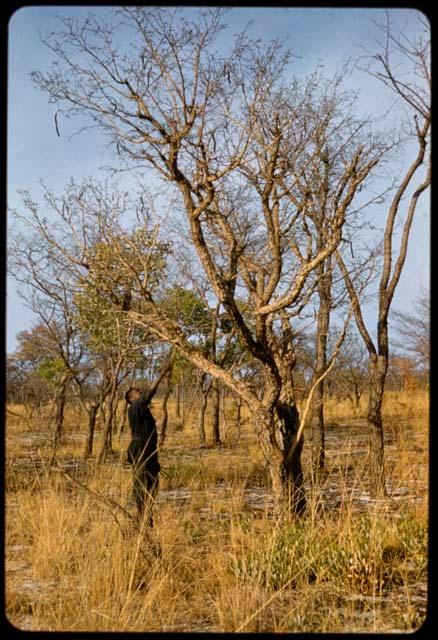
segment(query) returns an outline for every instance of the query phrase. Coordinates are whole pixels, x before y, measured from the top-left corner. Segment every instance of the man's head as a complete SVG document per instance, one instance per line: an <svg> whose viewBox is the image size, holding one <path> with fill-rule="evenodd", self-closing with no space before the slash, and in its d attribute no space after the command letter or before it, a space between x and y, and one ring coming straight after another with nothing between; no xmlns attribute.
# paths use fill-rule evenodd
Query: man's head
<svg viewBox="0 0 438 640"><path fill-rule="evenodd" d="M130 405L134 403L140 396L141 394L141 390L137 387L130 387L127 392L126 391L125 398L126 402Z"/></svg>

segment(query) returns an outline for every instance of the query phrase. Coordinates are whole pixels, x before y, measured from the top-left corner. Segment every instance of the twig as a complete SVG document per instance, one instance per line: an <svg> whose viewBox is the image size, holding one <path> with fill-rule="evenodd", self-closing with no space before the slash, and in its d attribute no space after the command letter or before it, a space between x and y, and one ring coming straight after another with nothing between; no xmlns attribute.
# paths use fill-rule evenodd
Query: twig
<svg viewBox="0 0 438 640"><path fill-rule="evenodd" d="M6 411L12 415L13 415L20 418L25 418L25 416L21 414L19 414L11 410L7 407L6 406Z"/></svg>
<svg viewBox="0 0 438 640"><path fill-rule="evenodd" d="M56 471L63 473L67 478L97 500L105 505L121 530L124 537L125 537L125 532L113 510L113 507L129 519L135 530L139 533L143 533L150 543L154 543L148 531L145 531L140 525L135 517L126 509L117 502L111 498L106 497L90 489L60 466L51 465L51 468ZM142 555L147 559L146 555L142 551Z"/></svg>

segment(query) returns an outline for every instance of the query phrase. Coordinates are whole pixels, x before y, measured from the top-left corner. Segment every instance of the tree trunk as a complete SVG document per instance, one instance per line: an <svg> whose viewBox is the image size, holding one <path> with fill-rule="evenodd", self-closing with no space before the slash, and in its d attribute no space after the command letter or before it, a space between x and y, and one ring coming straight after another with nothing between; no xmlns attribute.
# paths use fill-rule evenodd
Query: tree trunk
<svg viewBox="0 0 438 640"><path fill-rule="evenodd" d="M318 274L320 278L318 285L319 306L317 327L316 344L316 356L314 380L318 379L324 372L327 366L327 343L330 320L331 302L331 287L332 283L331 266L331 261L329 258L326 263L321 264L318 270ZM314 479L318 479L325 466L325 433L324 410L324 397L325 379L322 379L315 388L312 405L312 467Z"/></svg>
<svg viewBox="0 0 438 640"><path fill-rule="evenodd" d="M88 414L88 424L87 435L84 453L84 458L86 459L92 455L94 435L96 419L96 416L99 405L97 402L93 402L87 410Z"/></svg>
<svg viewBox="0 0 438 640"><path fill-rule="evenodd" d="M60 383L56 391L54 403L55 405L55 417L54 436L52 448L51 464L53 464L56 458L57 451L63 435L64 417L66 398L67 387L69 380L68 376L64 375L61 379Z"/></svg>
<svg viewBox="0 0 438 640"><path fill-rule="evenodd" d="M164 444L167 432L168 420L168 402L171 391L170 372L167 376L166 385L162 402L162 418L159 437L158 446L162 447Z"/></svg>
<svg viewBox="0 0 438 640"><path fill-rule="evenodd" d="M199 410L198 419L198 428L199 440L201 445L205 445L206 441L205 426L205 415L207 406L208 396L208 392L206 393L201 387L201 402Z"/></svg>
<svg viewBox="0 0 438 640"><path fill-rule="evenodd" d="M299 415L295 404L278 403L272 414L261 415L256 418L259 423L258 432L261 446L268 463L277 513L282 516L293 517L301 516L304 512L306 505L301 458L303 443L303 437L296 444L296 437L299 426Z"/></svg>
<svg viewBox="0 0 438 640"><path fill-rule="evenodd" d="M120 440L120 438L125 429L127 420L127 416L128 404L124 401L122 411L121 420L118 429L118 436Z"/></svg>
<svg viewBox="0 0 438 640"><path fill-rule="evenodd" d="M323 403L324 387L324 380L320 380L322 381L316 386L313 399L314 405L312 419L312 448L311 452L312 458L312 469L314 478L318 479L323 471L325 464L325 432L324 409Z"/></svg>
<svg viewBox="0 0 438 640"><path fill-rule="evenodd" d="M198 416L198 427L199 441L201 445L206 445L205 421L206 409L207 411L208 397L209 393L212 386L212 381L205 385L206 375L202 374L200 378L199 387L201 394L201 399Z"/></svg>
<svg viewBox="0 0 438 640"><path fill-rule="evenodd" d="M369 395L367 417L370 439L370 497L377 498L386 496L385 472L384 463L384 437L382 419L382 407L384 388L388 362L387 356L375 356L370 360L369 371Z"/></svg>
<svg viewBox="0 0 438 640"><path fill-rule="evenodd" d="M228 427L228 423L226 409L226 389L223 385L220 392L220 403L222 418L222 431L225 439L227 439Z"/></svg>
<svg viewBox="0 0 438 640"><path fill-rule="evenodd" d="M354 411L355 417L359 417L360 407L360 401L362 393L359 389L357 385L356 384L354 391Z"/></svg>
<svg viewBox="0 0 438 640"><path fill-rule="evenodd" d="M186 387L184 383L182 381L181 386L180 394L181 404L181 430L185 429L186 413Z"/></svg>
<svg viewBox="0 0 438 640"><path fill-rule="evenodd" d="M240 440L241 430L241 415L242 399L239 395L237 398L236 425L236 442L237 444Z"/></svg>
<svg viewBox="0 0 438 640"><path fill-rule="evenodd" d="M176 418L180 419L181 417L181 382L178 382L176 386Z"/></svg>
<svg viewBox="0 0 438 640"><path fill-rule="evenodd" d="M220 395L219 384L217 379L215 379L212 386L213 394L213 401L212 422L212 426L213 442L216 446L221 444L220 433Z"/></svg>
<svg viewBox="0 0 438 640"><path fill-rule="evenodd" d="M66 397L66 385L62 385L62 386L57 392L55 402L56 411L55 418L54 444L56 448L60 442L62 437L63 428Z"/></svg>
<svg viewBox="0 0 438 640"><path fill-rule="evenodd" d="M106 449L106 454L113 454L112 441L112 437L114 425L116 414L116 408L110 399L108 411L109 424L106 430L107 434Z"/></svg>
<svg viewBox="0 0 438 640"><path fill-rule="evenodd" d="M104 429L102 437L102 443L96 463L101 465L107 454L112 452L112 442L111 435L115 412L115 400L117 392L117 373L113 377L112 385L109 397L107 401L107 410L105 413L105 418Z"/></svg>

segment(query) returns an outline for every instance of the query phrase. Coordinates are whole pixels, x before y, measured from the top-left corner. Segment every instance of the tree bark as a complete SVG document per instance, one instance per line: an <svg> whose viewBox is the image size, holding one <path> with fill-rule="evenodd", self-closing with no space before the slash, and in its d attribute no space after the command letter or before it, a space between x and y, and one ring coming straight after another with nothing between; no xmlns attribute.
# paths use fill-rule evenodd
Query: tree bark
<svg viewBox="0 0 438 640"><path fill-rule="evenodd" d="M84 453L84 458L86 459L92 455L93 448L94 432L95 432L96 416L99 405L97 402L92 402L90 406L87 410L88 414L88 424L87 435Z"/></svg>
<svg viewBox="0 0 438 640"><path fill-rule="evenodd" d="M205 445L206 441L205 426L205 416L207 405L208 395L201 386L201 401L199 409L198 420L198 427L199 441L201 445Z"/></svg>
<svg viewBox="0 0 438 640"><path fill-rule="evenodd" d="M181 385L180 395L181 405L181 429L182 431L185 427L186 419L186 399L187 389L185 384L182 380Z"/></svg>
<svg viewBox="0 0 438 640"><path fill-rule="evenodd" d="M299 428L299 415L295 404L287 404L279 402L272 413L257 415L257 420L262 427L258 431L261 446L268 463L277 514L281 516L294 517L300 516L305 512L306 504L301 457L303 442L303 437L296 443L295 439Z"/></svg>
<svg viewBox="0 0 438 640"><path fill-rule="evenodd" d="M208 396L212 386L212 380L206 384L206 374L202 373L200 377L199 387L201 394L201 398L198 416L198 427L199 441L201 445L206 445L205 421L205 417L207 408L208 400Z"/></svg>
<svg viewBox="0 0 438 640"><path fill-rule="evenodd" d="M325 432L324 409L323 403L324 389L324 382L323 380L315 387L314 398L315 407L314 405L312 420L312 469L314 478L317 479L321 474L325 466Z"/></svg>
<svg viewBox="0 0 438 640"><path fill-rule="evenodd" d="M236 442L237 444L240 440L241 430L241 415L242 399L239 395L237 398L236 423Z"/></svg>
<svg viewBox="0 0 438 640"><path fill-rule="evenodd" d="M319 306L316 341L316 358L314 380L317 380L325 370L327 366L327 343L330 320L331 302L332 272L331 257L316 270L320 278L318 285ZM318 479L325 466L325 433L324 410L324 400L325 378L322 378L315 388L313 399L312 424L312 467L314 479Z"/></svg>
<svg viewBox="0 0 438 640"><path fill-rule="evenodd" d="M102 444L96 461L97 465L101 464L105 458L107 454L112 452L112 441L111 436L115 413L115 402L117 391L117 369L112 380L110 393L107 402L107 410L105 413L105 418L104 429L102 437Z"/></svg>
<svg viewBox="0 0 438 640"><path fill-rule="evenodd" d="M369 373L369 393L367 417L370 439L370 495L373 499L386 496L385 474L384 461L384 437L382 419L382 407L384 388L388 364L388 358L385 356L375 356L370 358Z"/></svg>
<svg viewBox="0 0 438 640"><path fill-rule="evenodd" d="M121 420L118 429L118 437L120 438L125 429L127 420L127 416L128 404L124 401L122 411Z"/></svg>
<svg viewBox="0 0 438 640"><path fill-rule="evenodd" d="M168 372L167 377L165 389L162 401L162 418L159 437L158 446L162 447L164 444L167 432L168 420L168 402L171 391L171 371Z"/></svg>
<svg viewBox="0 0 438 640"><path fill-rule="evenodd" d="M69 375L64 374L61 379L59 385L56 390L55 397L55 420L54 435L52 449L51 464L53 464L57 455L57 451L63 435L64 417L66 398L67 386L70 379Z"/></svg>
<svg viewBox="0 0 438 640"><path fill-rule="evenodd" d="M215 379L212 386L213 394L212 426L213 443L217 446L221 445L220 432L220 394L219 383L217 379Z"/></svg>
<svg viewBox="0 0 438 640"><path fill-rule="evenodd" d="M361 389L360 391L358 385L354 385L354 392L353 390L354 395L354 399L353 403L354 407L354 411L355 417L359 416L360 405L360 401L362 393Z"/></svg>
<svg viewBox="0 0 438 640"><path fill-rule="evenodd" d="M222 386L221 390L220 391L220 403L222 418L222 422L223 426L222 430L224 435L224 438L227 439L228 425L227 415L226 410L226 387Z"/></svg>

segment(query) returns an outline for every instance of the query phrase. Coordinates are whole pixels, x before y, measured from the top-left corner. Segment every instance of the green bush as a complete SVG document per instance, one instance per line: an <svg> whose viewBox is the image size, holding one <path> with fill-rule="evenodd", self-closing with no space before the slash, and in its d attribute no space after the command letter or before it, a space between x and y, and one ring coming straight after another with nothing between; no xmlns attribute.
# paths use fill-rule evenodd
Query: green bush
<svg viewBox="0 0 438 640"><path fill-rule="evenodd" d="M416 580L423 576L427 565L427 529L424 524L411 518L394 521L383 517L373 519L367 514L358 518L351 524L348 534L341 540L326 532L309 527L305 520L293 523L282 524L273 534L268 545L264 549L250 552L238 560L236 567L238 577L244 581L253 581L275 590L285 587L295 587L307 583L328 581L342 588L348 587L352 593L372 594L404 582L408 571Z"/></svg>
<svg viewBox="0 0 438 640"><path fill-rule="evenodd" d="M304 522L282 524L275 532L267 549L248 553L244 558L239 559L237 566L237 573L244 581L255 580L270 588L279 589L286 585L295 586L303 582L311 582L315 580L320 569L319 564L323 553L322 544L307 528Z"/></svg>

